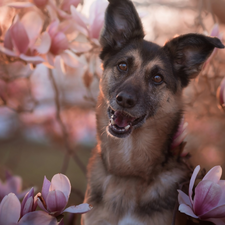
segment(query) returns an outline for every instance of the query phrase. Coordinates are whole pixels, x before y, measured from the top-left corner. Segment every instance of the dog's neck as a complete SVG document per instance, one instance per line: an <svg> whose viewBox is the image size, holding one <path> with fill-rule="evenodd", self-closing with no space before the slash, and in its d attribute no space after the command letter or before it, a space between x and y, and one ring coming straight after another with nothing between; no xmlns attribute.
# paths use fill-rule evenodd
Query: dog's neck
<svg viewBox="0 0 225 225"><path fill-rule="evenodd" d="M117 138L112 136L108 133L106 128L109 122L109 118L107 114L107 106L100 94L98 108L97 107L98 122L97 127L99 136L98 137L99 148L107 171L112 174L119 176L129 176L140 177L148 181L156 169L157 171L159 166L164 167L164 165L167 160L169 147L171 142L171 138L175 116L174 112L162 118L159 118L160 113L149 119L143 124L141 128L134 129L131 135L125 138Z"/></svg>

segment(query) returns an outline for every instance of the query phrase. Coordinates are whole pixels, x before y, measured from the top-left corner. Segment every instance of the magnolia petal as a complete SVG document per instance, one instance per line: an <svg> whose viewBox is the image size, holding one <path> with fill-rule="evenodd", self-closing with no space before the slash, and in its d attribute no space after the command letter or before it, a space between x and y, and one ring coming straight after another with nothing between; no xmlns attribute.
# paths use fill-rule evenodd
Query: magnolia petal
<svg viewBox="0 0 225 225"><path fill-rule="evenodd" d="M45 54L49 51L51 44L51 38L48 32L43 32L45 33L42 33L40 37L36 42L34 48L41 54Z"/></svg>
<svg viewBox="0 0 225 225"><path fill-rule="evenodd" d="M185 204L191 207L192 209L192 206L189 196L184 193L183 191L179 190L178 191L179 195L178 193L178 198L179 204Z"/></svg>
<svg viewBox="0 0 225 225"><path fill-rule="evenodd" d="M61 174L58 174L54 175L51 181L51 185L49 190L51 191L54 190L58 190L62 192L65 196L66 197L66 201L68 201L71 190L71 185L69 180L66 175Z"/></svg>
<svg viewBox="0 0 225 225"><path fill-rule="evenodd" d="M13 50L13 46L11 34L10 27L5 34L4 41L4 47L8 49Z"/></svg>
<svg viewBox="0 0 225 225"><path fill-rule="evenodd" d="M46 177L45 175L44 178L42 189L42 193L41 191L42 195L42 196L46 202L47 199L47 195L48 197L49 190L51 183Z"/></svg>
<svg viewBox="0 0 225 225"><path fill-rule="evenodd" d="M96 39L98 39L102 28L104 24L104 13L103 15L96 17L93 22L92 26L90 26L90 37Z"/></svg>
<svg viewBox="0 0 225 225"><path fill-rule="evenodd" d="M38 56L29 56L22 54L20 54L20 58L25 61L29 63L39 64L40 63L44 62L44 59L42 57Z"/></svg>
<svg viewBox="0 0 225 225"><path fill-rule="evenodd" d="M90 25L93 25L94 24L93 20L94 21L96 17L99 17L99 15L103 15L104 18L104 13L106 8L108 5L108 1L106 0L96 0L95 2L94 0L90 7L89 14Z"/></svg>
<svg viewBox="0 0 225 225"><path fill-rule="evenodd" d="M21 210L21 206L19 201L15 194L11 193L7 195L3 198L3 199L0 205L0 225L10 225L13 223L17 223L20 217Z"/></svg>
<svg viewBox="0 0 225 225"><path fill-rule="evenodd" d="M90 8L89 14L90 16L90 24L89 33L90 37L94 39L98 39L100 34L100 32L103 26L104 22L105 10L108 4L109 3L105 0L97 0L93 2Z"/></svg>
<svg viewBox="0 0 225 225"><path fill-rule="evenodd" d="M69 48L74 52L77 53L81 53L86 52L90 50L91 50L92 46L89 42L84 43L73 41L75 42L73 42L69 44Z"/></svg>
<svg viewBox="0 0 225 225"><path fill-rule="evenodd" d="M23 25L19 20L12 25L10 29L11 31L11 35L13 43L13 44L18 52L19 53L26 53L28 49L29 43L29 38L26 30Z"/></svg>
<svg viewBox="0 0 225 225"><path fill-rule="evenodd" d="M48 213L41 211L33 211L35 212L31 212L23 216L19 222L18 225L50 225L57 225L57 221L55 217L50 216Z"/></svg>
<svg viewBox="0 0 225 225"><path fill-rule="evenodd" d="M83 27L78 24L74 24L74 28L75 30L80 32L82 34L87 37L89 34L87 30Z"/></svg>
<svg viewBox="0 0 225 225"><path fill-rule="evenodd" d="M53 55L57 55L59 54L63 51L67 49L69 47L69 43L66 36L63 32L58 32L52 39L52 41L50 49L51 53L55 54Z"/></svg>
<svg viewBox="0 0 225 225"><path fill-rule="evenodd" d="M34 196L34 188L32 187L29 192L27 192L23 200L21 206L22 211L27 200L31 197L33 198Z"/></svg>
<svg viewBox="0 0 225 225"><path fill-rule="evenodd" d="M185 130L181 133L180 134L176 139L174 139L171 145L171 148L174 148L181 144L184 140L188 133L187 130Z"/></svg>
<svg viewBox="0 0 225 225"><path fill-rule="evenodd" d="M212 208L216 207L222 195L222 191L221 186L216 183L211 182L213 181L206 180L202 180L197 186L195 189L195 193L193 207L195 214L199 216L204 214L211 210Z"/></svg>
<svg viewBox="0 0 225 225"><path fill-rule="evenodd" d="M55 57L52 53L48 52L46 55L47 62L46 65L47 67L53 69L54 68L55 58Z"/></svg>
<svg viewBox="0 0 225 225"><path fill-rule="evenodd" d="M30 187L29 189L25 189L25 190L21 192L16 194L19 199L21 199L30 191Z"/></svg>
<svg viewBox="0 0 225 225"><path fill-rule="evenodd" d="M62 58L65 64L73 68L76 68L80 66L81 64L79 60L79 57L75 55L75 54L68 50L65 51L59 55L62 57Z"/></svg>
<svg viewBox="0 0 225 225"><path fill-rule="evenodd" d="M48 211L45 207L43 203L40 199L41 198L37 198L37 205L44 211L48 213ZM45 202L45 204L46 204L46 203Z"/></svg>
<svg viewBox="0 0 225 225"><path fill-rule="evenodd" d="M216 183L220 180L222 174L222 170L221 166L214 166L213 168L209 170L207 174L204 176L203 180L209 180Z"/></svg>
<svg viewBox="0 0 225 225"><path fill-rule="evenodd" d="M59 55L55 57L55 64L54 65L55 69L61 72L62 72L65 76L67 72L66 69L64 62L61 56Z"/></svg>
<svg viewBox="0 0 225 225"><path fill-rule="evenodd" d="M218 204L218 205L222 205L225 204L225 191L223 191L222 194L222 195ZM220 186L222 190L225 190L225 180L220 180L218 183Z"/></svg>
<svg viewBox="0 0 225 225"><path fill-rule="evenodd" d="M16 53L2 46L0 46L0 52L1 52L9 56L16 57L20 56Z"/></svg>
<svg viewBox="0 0 225 225"><path fill-rule="evenodd" d="M214 218L224 218L225 216L225 204L215 207L209 211L204 214L200 215L199 217L203 219Z"/></svg>
<svg viewBox="0 0 225 225"><path fill-rule="evenodd" d="M181 132L182 134L183 132L186 128L188 125L188 124L186 121L184 124L184 118L183 116L181 120L177 131L173 138L176 139L179 135L180 137Z"/></svg>
<svg viewBox="0 0 225 225"><path fill-rule="evenodd" d="M99 35L104 23L105 10L108 4L109 3L105 0L97 0L93 2L90 8L89 13L90 25L89 30L90 30L89 34L91 38L98 39L99 37Z"/></svg>
<svg viewBox="0 0 225 225"><path fill-rule="evenodd" d="M83 20L82 16L72 4L70 8L71 12L71 13L76 22L77 23L82 27L86 29L87 31L87 27L84 20Z"/></svg>
<svg viewBox="0 0 225 225"><path fill-rule="evenodd" d="M192 197L193 193L193 187L198 173L200 169L200 168L199 164L194 170L192 175L191 178L189 185L189 195L192 205L193 203L193 201Z"/></svg>
<svg viewBox="0 0 225 225"><path fill-rule="evenodd" d="M60 21L56 20L54 21L47 27L47 31L52 39L58 31L59 22Z"/></svg>
<svg viewBox="0 0 225 225"><path fill-rule="evenodd" d="M26 31L30 42L29 47L33 46L42 29L43 25L43 21L39 14L37 12L33 11L30 11L24 15L21 20L21 22L23 25Z"/></svg>
<svg viewBox="0 0 225 225"><path fill-rule="evenodd" d="M181 204L178 209L180 212L185 213L185 214L190 216L194 218L198 218L198 216L196 216L191 208L185 204Z"/></svg>
<svg viewBox="0 0 225 225"><path fill-rule="evenodd" d="M76 213L80 214L81 213L85 213L89 211L93 208L92 206L86 203L81 204L76 206L71 206L65 209L63 212Z"/></svg>
<svg viewBox="0 0 225 225"><path fill-rule="evenodd" d="M38 193L34 196L34 200L33 209L32 211L35 211L37 207L38 203L38 200L41 195L40 191L39 193Z"/></svg>
<svg viewBox="0 0 225 225"><path fill-rule="evenodd" d="M35 5L29 2L12 2L7 4L5 4L9 7L18 8L19 9L24 8L28 8L33 6Z"/></svg>
<svg viewBox="0 0 225 225"><path fill-rule="evenodd" d="M23 216L28 213L32 211L33 207L34 200L32 196L28 198L23 207L21 210L21 216Z"/></svg>
<svg viewBox="0 0 225 225"><path fill-rule="evenodd" d="M215 23L211 31L210 36L214 37L218 37L219 33L219 26L216 22L216 25Z"/></svg>
<svg viewBox="0 0 225 225"><path fill-rule="evenodd" d="M62 192L58 190L52 190L54 191L50 191L47 197L46 203L47 205L47 210L50 212L57 212L61 213L66 206L67 204L68 199L66 199L66 198L63 192Z"/></svg>

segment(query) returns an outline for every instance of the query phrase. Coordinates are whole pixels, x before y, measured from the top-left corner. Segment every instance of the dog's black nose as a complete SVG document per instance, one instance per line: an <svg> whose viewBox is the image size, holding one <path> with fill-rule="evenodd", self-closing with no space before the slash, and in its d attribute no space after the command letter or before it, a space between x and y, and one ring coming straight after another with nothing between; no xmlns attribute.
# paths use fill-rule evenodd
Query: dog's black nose
<svg viewBox="0 0 225 225"><path fill-rule="evenodd" d="M116 100L119 105L125 108L130 108L134 107L137 101L137 99L135 95L128 94L128 93L123 91L121 92L116 96Z"/></svg>

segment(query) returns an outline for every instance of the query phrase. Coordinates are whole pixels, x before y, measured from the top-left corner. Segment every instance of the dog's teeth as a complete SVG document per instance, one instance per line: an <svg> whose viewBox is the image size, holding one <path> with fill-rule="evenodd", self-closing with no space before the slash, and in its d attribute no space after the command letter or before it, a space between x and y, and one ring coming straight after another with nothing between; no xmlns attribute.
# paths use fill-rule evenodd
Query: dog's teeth
<svg viewBox="0 0 225 225"><path fill-rule="evenodd" d="M127 125L125 128L125 130L128 130L130 127L130 125Z"/></svg>
<svg viewBox="0 0 225 225"><path fill-rule="evenodd" d="M115 123L113 119L111 117L110 121L111 125L114 125Z"/></svg>

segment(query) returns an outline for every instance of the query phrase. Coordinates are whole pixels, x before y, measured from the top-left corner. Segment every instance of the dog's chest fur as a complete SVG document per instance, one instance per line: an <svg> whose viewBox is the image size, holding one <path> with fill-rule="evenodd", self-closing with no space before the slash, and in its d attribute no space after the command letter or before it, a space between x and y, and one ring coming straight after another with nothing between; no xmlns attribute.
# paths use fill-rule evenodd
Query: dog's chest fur
<svg viewBox="0 0 225 225"><path fill-rule="evenodd" d="M118 224L123 225L132 225L137 224L141 225L153 224L157 225L164 224L171 224L173 212L177 198L177 193L173 191L179 188L179 183L184 181L186 176L185 167L182 167L178 162L177 167L174 167L174 161L168 162L166 167L162 167L158 166L152 170L153 173L148 181L138 177L118 176L108 172L105 168L104 162L97 146L95 154L91 160L91 165L92 171L90 171L90 185L92 186L88 191L88 197L86 201L94 206L93 210L89 214L85 222L88 224L107 224L114 225ZM157 170L161 172L157 174Z"/></svg>

